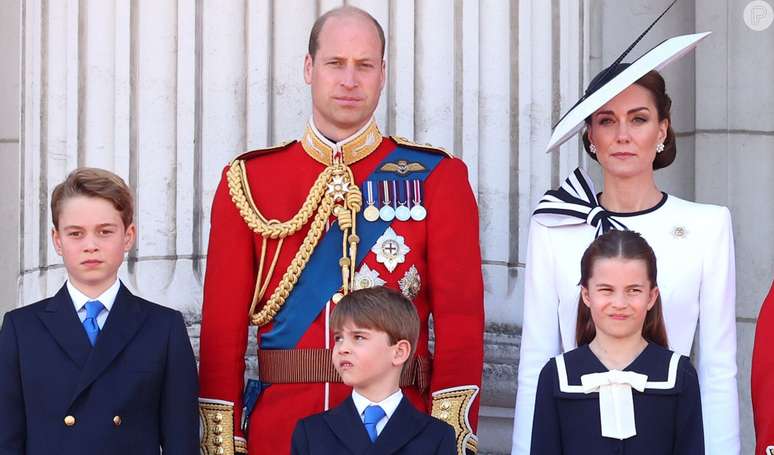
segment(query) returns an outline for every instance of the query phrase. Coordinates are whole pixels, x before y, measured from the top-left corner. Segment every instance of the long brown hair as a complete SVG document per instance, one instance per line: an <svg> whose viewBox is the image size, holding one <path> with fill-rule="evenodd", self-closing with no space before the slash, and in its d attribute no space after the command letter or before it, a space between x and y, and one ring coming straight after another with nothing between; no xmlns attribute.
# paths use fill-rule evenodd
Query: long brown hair
<svg viewBox="0 0 774 455"><path fill-rule="evenodd" d="M651 289L657 287L657 271L656 258L652 249L641 235L632 231L625 231L613 230L595 239L584 253L581 262L581 278L579 284L586 289L592 273L594 263L599 259L620 258L630 260L642 260L645 264ZM661 298L659 293L652 308L647 311L642 330L642 335L644 339L664 347L669 347L663 318ZM585 305L582 296L579 298L576 328L576 342L578 346L590 343L596 335L596 329L592 319L590 309Z"/></svg>

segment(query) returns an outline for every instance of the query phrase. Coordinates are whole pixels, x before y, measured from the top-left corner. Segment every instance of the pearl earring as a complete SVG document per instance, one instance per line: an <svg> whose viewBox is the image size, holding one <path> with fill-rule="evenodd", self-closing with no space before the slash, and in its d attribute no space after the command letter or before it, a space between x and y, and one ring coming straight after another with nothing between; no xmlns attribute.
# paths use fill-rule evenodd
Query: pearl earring
<svg viewBox="0 0 774 455"><path fill-rule="evenodd" d="M656 147L656 152L659 153L663 152L665 148L665 147L663 143L659 143Z"/></svg>
<svg viewBox="0 0 774 455"><path fill-rule="evenodd" d="M589 147L589 152L592 154L596 155L597 151L596 147L592 142Z"/></svg>

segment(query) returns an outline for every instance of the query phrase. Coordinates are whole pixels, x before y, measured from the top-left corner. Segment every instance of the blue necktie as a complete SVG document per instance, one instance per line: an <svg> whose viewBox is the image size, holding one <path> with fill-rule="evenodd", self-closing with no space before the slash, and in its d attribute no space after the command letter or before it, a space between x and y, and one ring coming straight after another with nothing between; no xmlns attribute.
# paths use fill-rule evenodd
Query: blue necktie
<svg viewBox="0 0 774 455"><path fill-rule="evenodd" d="M376 405L369 405L364 412L364 419L363 419L365 427L371 441L374 442L377 438L377 433L376 428L377 424L386 414L384 410L380 406Z"/></svg>
<svg viewBox="0 0 774 455"><path fill-rule="evenodd" d="M87 315L83 322L83 326L92 346L94 346L100 331L100 329L96 319L104 308L103 304L99 300L90 301L85 304Z"/></svg>

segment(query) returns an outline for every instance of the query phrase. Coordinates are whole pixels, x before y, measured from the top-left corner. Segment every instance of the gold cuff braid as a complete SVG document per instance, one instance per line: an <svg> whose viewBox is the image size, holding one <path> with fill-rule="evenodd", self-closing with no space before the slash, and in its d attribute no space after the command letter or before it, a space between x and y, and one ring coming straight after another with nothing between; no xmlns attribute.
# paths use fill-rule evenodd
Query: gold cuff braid
<svg viewBox="0 0 774 455"><path fill-rule="evenodd" d="M478 441L477 437L473 432L469 420L469 410L475 398L479 391L479 387L475 385L467 385L458 387L449 388L437 391L432 393L432 408L431 415L446 422L454 428L456 437L457 453L460 455L465 455L467 450L477 454L477 445Z"/></svg>
<svg viewBox="0 0 774 455"><path fill-rule="evenodd" d="M201 455L233 455L240 452L235 449L234 428L234 420L233 403L219 400L215 400L199 399L199 406L201 433L201 439L200 443ZM246 446L241 453L247 453Z"/></svg>

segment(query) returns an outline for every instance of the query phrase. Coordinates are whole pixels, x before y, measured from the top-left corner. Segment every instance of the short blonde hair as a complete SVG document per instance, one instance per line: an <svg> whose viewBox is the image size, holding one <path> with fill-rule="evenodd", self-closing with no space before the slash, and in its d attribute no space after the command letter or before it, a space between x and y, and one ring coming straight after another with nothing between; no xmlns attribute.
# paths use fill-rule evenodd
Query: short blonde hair
<svg viewBox="0 0 774 455"><path fill-rule="evenodd" d="M58 229L59 217L64 203L67 199L79 196L101 198L111 203L116 210L120 212L125 229L132 223L134 211L134 200L131 190L121 177L107 170L97 168L81 167L72 171L63 182L57 185L54 189L51 196L51 211L54 228Z"/></svg>

